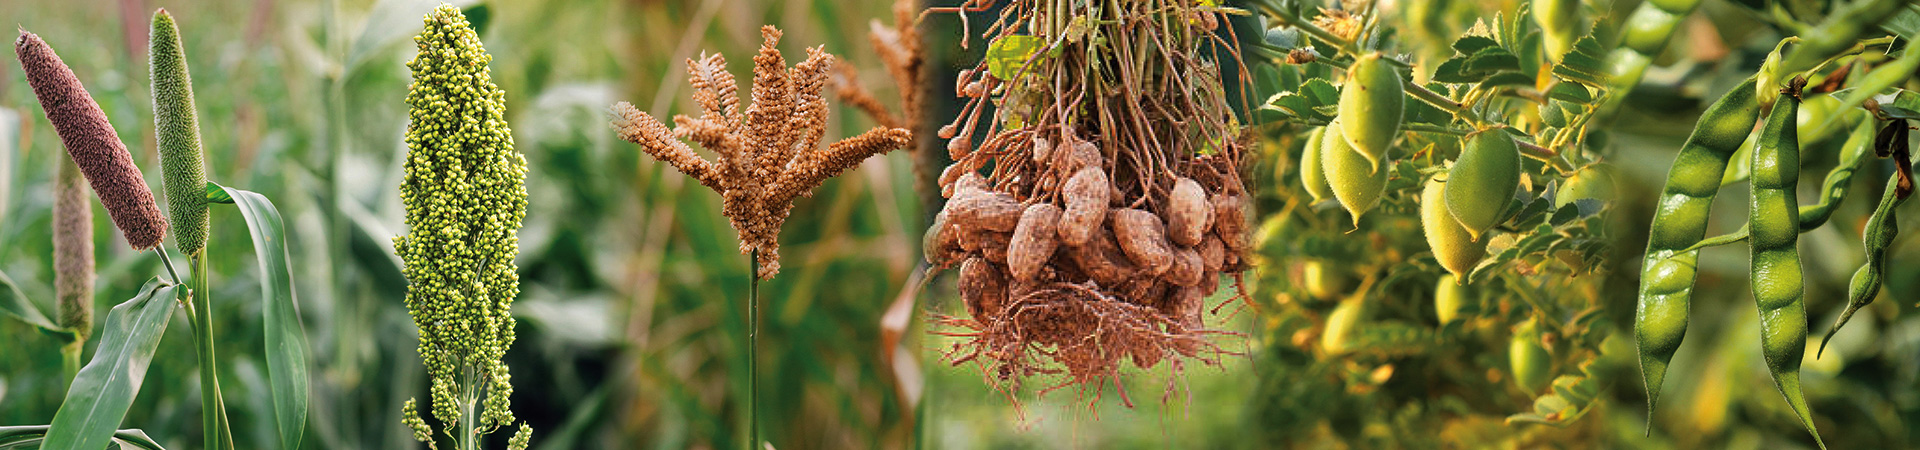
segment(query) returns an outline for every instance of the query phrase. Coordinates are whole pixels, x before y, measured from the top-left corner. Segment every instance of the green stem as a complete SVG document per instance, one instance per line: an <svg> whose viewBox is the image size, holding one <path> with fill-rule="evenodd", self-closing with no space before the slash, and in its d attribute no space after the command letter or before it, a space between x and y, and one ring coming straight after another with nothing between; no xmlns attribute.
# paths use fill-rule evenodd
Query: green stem
<svg viewBox="0 0 1920 450"><path fill-rule="evenodd" d="M748 450L757 450L760 445L757 408L758 410L757 343L758 314L757 295L760 278L758 274L760 267L758 263L758 250L749 253L750 265L750 285L748 306L749 324L748 332L749 342L749 349L747 353L747 366L749 374L749 443Z"/></svg>
<svg viewBox="0 0 1920 450"><path fill-rule="evenodd" d="M204 250L188 255L191 275L187 301L195 340L195 348L199 361L204 440L208 449L232 450L234 445L217 374L217 360L214 346L212 310L208 287L210 283ZM162 249L162 260L170 260Z"/></svg>
<svg viewBox="0 0 1920 450"><path fill-rule="evenodd" d="M459 422L459 429L457 439L457 449L462 450L475 450L479 449L478 440L478 434L476 433L477 423L475 403L477 403L477 395L463 395L461 401L461 418ZM464 386L471 386L471 376L468 381Z"/></svg>
<svg viewBox="0 0 1920 450"><path fill-rule="evenodd" d="M71 383L72 379L76 376L81 366L81 358L84 348L85 340L79 339L74 339L73 341L63 346L61 350L64 372L67 383Z"/></svg>

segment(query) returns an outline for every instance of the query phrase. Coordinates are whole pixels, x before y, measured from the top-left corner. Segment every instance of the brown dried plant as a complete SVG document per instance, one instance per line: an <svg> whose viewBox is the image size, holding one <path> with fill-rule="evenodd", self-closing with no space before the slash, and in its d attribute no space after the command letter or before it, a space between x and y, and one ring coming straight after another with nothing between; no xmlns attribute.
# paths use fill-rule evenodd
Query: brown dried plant
<svg viewBox="0 0 1920 450"><path fill-rule="evenodd" d="M612 125L623 139L641 145L646 153L672 166L722 195L722 209L739 235L741 253L756 252L760 279L769 279L779 272L778 233L798 196L806 196L822 182L853 167L869 157L907 146L912 133L903 128L881 127L828 145L824 152L816 148L825 131L828 108L823 93L835 58L820 47L807 48L808 58L789 69L776 46L782 32L771 26L762 27L763 44L754 60L751 106L741 113L735 79L726 69L724 56L716 54L688 61L688 71L695 98L704 111L700 117L675 115L673 130L624 101L614 106ZM690 139L716 154L715 160L705 160L679 139Z"/></svg>

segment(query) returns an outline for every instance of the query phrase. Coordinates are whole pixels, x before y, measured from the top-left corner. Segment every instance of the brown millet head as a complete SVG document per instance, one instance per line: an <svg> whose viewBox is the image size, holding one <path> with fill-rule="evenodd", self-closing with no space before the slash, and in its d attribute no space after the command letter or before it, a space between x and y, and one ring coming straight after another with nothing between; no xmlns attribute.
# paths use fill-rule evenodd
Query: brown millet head
<svg viewBox="0 0 1920 450"><path fill-rule="evenodd" d="M88 180L114 222L134 249L143 250L157 246L166 234L168 225L139 169L103 112L72 71L44 41L34 34L22 30L16 42L16 52L30 85L72 159Z"/></svg>
<svg viewBox="0 0 1920 450"><path fill-rule="evenodd" d="M59 160L53 211L54 228L53 233L55 290L57 299L59 325L75 332L83 342L90 334L93 325L95 267L93 237L93 218L87 190L78 168L69 160Z"/></svg>
<svg viewBox="0 0 1920 450"><path fill-rule="evenodd" d="M832 144L823 150L816 148L824 134L829 110L822 94L832 73L834 58L818 47L807 49L809 58L789 69L776 46L782 32L768 25L762 28L763 45L754 59L754 84L750 90L753 103L743 112L739 110L736 80L725 71L725 59L717 55L688 60L688 73L696 102L704 111L699 117L676 116L671 132L659 121L624 102L614 105L612 124L622 139L642 145L642 150L722 194L722 211L738 234L741 253L757 252L758 276L767 280L779 271L778 234L791 209L793 198L805 195L831 177L858 165L864 158L907 146L911 134L905 129L882 127ZM705 160L679 139L689 139L716 153L714 161Z"/></svg>

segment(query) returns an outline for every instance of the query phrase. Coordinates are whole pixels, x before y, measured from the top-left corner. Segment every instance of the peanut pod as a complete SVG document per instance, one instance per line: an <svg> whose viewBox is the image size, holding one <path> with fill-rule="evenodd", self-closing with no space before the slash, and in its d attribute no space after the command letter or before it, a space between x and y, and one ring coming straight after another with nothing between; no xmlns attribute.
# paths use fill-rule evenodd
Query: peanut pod
<svg viewBox="0 0 1920 450"><path fill-rule="evenodd" d="M1203 187L1195 180L1184 177L1178 177L1171 191L1164 211L1169 239L1183 246L1194 246L1199 244L1212 225L1214 210Z"/></svg>
<svg viewBox="0 0 1920 450"><path fill-rule="evenodd" d="M1021 215L1007 248L1006 260L1015 279L1022 281L1030 281L1037 277L1042 267L1052 256L1059 242L1056 232L1062 213L1060 207L1047 203L1038 203L1027 207Z"/></svg>
<svg viewBox="0 0 1920 450"><path fill-rule="evenodd" d="M1080 245L1085 243L1102 224L1106 217L1112 186L1105 172L1098 166L1082 167L1068 179L1060 192L1065 208L1058 231L1061 240L1068 245Z"/></svg>
<svg viewBox="0 0 1920 450"><path fill-rule="evenodd" d="M1172 245L1166 239L1164 225L1156 215L1144 210L1128 208L1111 209L1109 220L1120 247L1130 260L1147 276L1158 276L1173 267L1175 257Z"/></svg>

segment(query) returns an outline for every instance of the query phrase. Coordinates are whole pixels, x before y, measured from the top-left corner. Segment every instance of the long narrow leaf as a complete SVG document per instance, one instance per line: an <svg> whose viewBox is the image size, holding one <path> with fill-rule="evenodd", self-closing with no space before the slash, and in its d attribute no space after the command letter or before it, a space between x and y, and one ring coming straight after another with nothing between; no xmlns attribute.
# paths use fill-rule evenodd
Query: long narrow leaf
<svg viewBox="0 0 1920 450"><path fill-rule="evenodd" d="M299 449L307 417L310 394L307 338L301 322L290 276L290 263L281 216L275 207L265 196L249 191L228 187L224 191L232 198L246 220L252 239L261 276L263 324L275 422L284 449Z"/></svg>
<svg viewBox="0 0 1920 450"><path fill-rule="evenodd" d="M107 446L138 392L175 305L178 287L155 278L148 281L137 296L112 308L104 322L98 347L92 359L75 377L47 432L43 449L99 449Z"/></svg>
<svg viewBox="0 0 1920 450"><path fill-rule="evenodd" d="M43 440L50 425L35 425L33 426L12 426L0 427L0 450L8 450L18 448L39 447ZM121 450L133 449L160 450L166 449L139 429L122 429L114 432L111 437L111 443L116 445Z"/></svg>
<svg viewBox="0 0 1920 450"><path fill-rule="evenodd" d="M0 310L12 316L25 323L50 331L60 331L59 327L55 325L33 304L26 297L11 279L0 271Z"/></svg>

